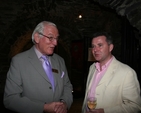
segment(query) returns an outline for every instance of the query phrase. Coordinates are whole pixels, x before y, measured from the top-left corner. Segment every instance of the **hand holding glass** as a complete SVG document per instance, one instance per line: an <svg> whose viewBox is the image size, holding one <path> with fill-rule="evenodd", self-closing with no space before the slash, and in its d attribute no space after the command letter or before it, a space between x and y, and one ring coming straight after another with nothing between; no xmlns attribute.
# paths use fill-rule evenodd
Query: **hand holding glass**
<svg viewBox="0 0 141 113"><path fill-rule="evenodd" d="M91 110L94 110L97 104L97 99L94 97L89 97L87 101L88 108Z"/></svg>

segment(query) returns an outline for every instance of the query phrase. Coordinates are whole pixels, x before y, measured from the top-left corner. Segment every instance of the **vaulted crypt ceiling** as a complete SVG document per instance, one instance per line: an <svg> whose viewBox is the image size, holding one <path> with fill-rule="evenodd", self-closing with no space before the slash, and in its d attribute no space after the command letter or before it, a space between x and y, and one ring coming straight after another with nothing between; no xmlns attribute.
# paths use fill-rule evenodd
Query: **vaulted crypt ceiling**
<svg viewBox="0 0 141 113"><path fill-rule="evenodd" d="M15 42L16 39L18 43L18 38L21 37L22 41L22 45L25 39L25 44L26 42L31 40L28 38L32 32L32 31L37 23L43 20L48 20L52 21L56 23L60 31L60 33L64 35L62 38L66 45L64 46L68 47L69 45L69 40L75 40L87 37L94 32L101 30L105 30L111 32L117 33L118 34L120 27L119 29L121 22L121 17L123 17L127 18L130 23L137 31L139 34L141 31L141 2L138 0L1 0L0 3L0 25L1 27L0 32L1 36L0 40L1 44L1 50L5 50L6 48L4 47L10 48ZM81 17L83 18L79 18L79 15L83 16ZM21 45L19 41L20 47L21 47Z"/></svg>

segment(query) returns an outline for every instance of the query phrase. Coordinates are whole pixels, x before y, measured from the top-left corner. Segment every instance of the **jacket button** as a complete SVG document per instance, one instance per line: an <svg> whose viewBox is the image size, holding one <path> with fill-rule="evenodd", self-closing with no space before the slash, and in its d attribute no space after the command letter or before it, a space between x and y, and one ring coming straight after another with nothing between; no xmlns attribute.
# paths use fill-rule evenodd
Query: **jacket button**
<svg viewBox="0 0 141 113"><path fill-rule="evenodd" d="M49 87L49 89L52 89L52 87Z"/></svg>

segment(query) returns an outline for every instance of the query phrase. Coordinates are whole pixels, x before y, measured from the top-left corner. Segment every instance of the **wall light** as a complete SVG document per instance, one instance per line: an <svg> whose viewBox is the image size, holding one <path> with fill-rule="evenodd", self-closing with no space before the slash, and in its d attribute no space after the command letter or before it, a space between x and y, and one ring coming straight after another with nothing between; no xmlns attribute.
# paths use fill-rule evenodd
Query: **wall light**
<svg viewBox="0 0 141 113"><path fill-rule="evenodd" d="M81 19L82 17L82 15L79 15L78 18Z"/></svg>

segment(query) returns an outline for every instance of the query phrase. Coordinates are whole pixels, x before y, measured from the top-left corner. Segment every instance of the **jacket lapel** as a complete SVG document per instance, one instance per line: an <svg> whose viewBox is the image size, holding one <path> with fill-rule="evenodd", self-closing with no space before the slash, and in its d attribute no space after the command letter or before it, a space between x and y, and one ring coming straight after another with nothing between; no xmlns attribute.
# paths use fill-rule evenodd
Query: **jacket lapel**
<svg viewBox="0 0 141 113"><path fill-rule="evenodd" d="M95 69L96 71L95 67L95 63L93 63L93 64L90 68L91 71L89 72L88 79L87 84L88 82L87 86L88 88L87 87L87 92L88 92L91 86L93 79L95 76Z"/></svg>
<svg viewBox="0 0 141 113"><path fill-rule="evenodd" d="M40 75L50 83L48 78L42 66L42 63L41 62L38 58L34 50L34 47L32 47L29 51L29 55L28 59L29 57L29 62L32 64L35 69L34 72L36 70Z"/></svg>
<svg viewBox="0 0 141 113"><path fill-rule="evenodd" d="M100 81L98 85L98 86L106 82L108 83L106 85L108 85L108 84L112 78L113 78L114 74L114 72L116 68L117 64L116 66L117 62L116 64L116 59L114 57L111 63L107 69L106 73L104 75ZM109 81L109 82L108 82L108 81Z"/></svg>
<svg viewBox="0 0 141 113"><path fill-rule="evenodd" d="M58 76L59 74L60 76L59 72L60 73L58 69L59 68L58 64L56 60L57 59L53 57L55 57L53 53L53 56L50 57L51 64L52 70L55 70L53 71L52 71L54 78L55 87L57 84L56 85L56 80Z"/></svg>

